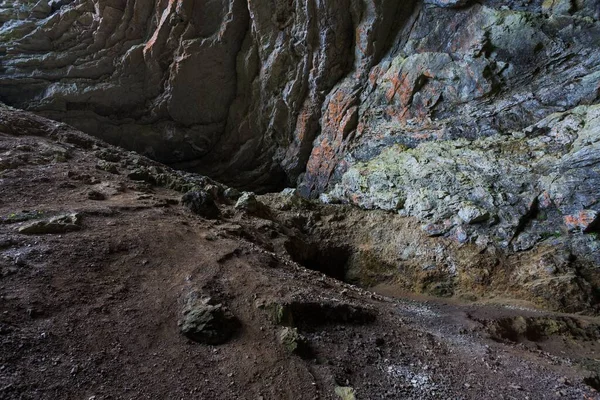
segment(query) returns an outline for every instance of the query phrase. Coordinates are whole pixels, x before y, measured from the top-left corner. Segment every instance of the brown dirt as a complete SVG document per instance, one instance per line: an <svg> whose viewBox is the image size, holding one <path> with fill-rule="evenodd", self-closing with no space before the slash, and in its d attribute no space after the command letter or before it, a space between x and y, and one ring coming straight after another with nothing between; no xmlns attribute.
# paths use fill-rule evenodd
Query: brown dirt
<svg viewBox="0 0 600 400"><path fill-rule="evenodd" d="M286 237L301 235L300 228L234 210L231 206L221 202L222 218L212 221L204 220L178 204L181 193L127 178L129 169L140 157L111 148L86 136L48 135L53 130L36 122L9 130L0 134L0 213L6 220L0 226L0 399L334 399L336 386L354 387L356 399L555 399L594 399L600 397L588 384L598 357L598 337L559 332L546 337L499 337L493 327L515 317L556 319L564 316L527 309L449 303L441 300L401 298L389 288L380 287L383 296L342 282L296 264L285 252ZM179 333L178 324L185 296L192 290L199 290L226 304L243 325L241 331L229 342L220 346L207 346L192 342ZM277 337L282 327L276 324L264 304L289 304L296 312L295 321L312 349L307 359L288 353ZM66 212L79 212L83 217L82 230L63 234L23 235L16 230L28 221L14 222L20 216L37 219ZM98 169L97 150L110 149L117 154L118 175ZM334 314L346 308L368 310L376 319L333 318ZM587 327L600 323L594 318L569 315ZM103 193L105 200L90 200L91 190Z"/></svg>

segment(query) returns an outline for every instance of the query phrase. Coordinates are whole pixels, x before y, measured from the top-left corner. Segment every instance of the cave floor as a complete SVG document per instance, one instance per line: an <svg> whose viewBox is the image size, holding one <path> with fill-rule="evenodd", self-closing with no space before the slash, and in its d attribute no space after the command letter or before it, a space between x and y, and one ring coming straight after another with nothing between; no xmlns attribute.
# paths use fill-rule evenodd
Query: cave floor
<svg viewBox="0 0 600 400"><path fill-rule="evenodd" d="M549 313L528 307L472 304L411 296L383 284L368 291L305 268L263 243L265 219L247 215L225 204L218 220L204 220L179 204L181 193L133 180L121 171L105 171L95 152L78 143L68 145L37 136L0 135L0 217L0 399L380 399L514 399L598 399L599 344L599 318ZM217 347L194 343L179 333L178 325L185 295L193 290L203 291L226 305L241 322L241 329L226 343ZM296 309L295 325L310 347L310 353L291 355L279 340L282 325L267 311L273 303ZM54 216L66 215L80 220L72 231L25 234L18 229Z"/></svg>

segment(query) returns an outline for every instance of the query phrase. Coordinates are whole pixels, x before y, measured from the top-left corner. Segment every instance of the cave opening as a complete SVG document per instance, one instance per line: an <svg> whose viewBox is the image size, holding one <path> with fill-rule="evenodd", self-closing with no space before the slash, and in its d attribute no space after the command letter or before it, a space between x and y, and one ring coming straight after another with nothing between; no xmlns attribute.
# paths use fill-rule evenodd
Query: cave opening
<svg viewBox="0 0 600 400"><path fill-rule="evenodd" d="M348 246L329 244L331 243L308 243L297 240L291 240L286 243L285 247L292 260L305 267L311 270L319 272L338 280L346 282L349 262L352 252Z"/></svg>

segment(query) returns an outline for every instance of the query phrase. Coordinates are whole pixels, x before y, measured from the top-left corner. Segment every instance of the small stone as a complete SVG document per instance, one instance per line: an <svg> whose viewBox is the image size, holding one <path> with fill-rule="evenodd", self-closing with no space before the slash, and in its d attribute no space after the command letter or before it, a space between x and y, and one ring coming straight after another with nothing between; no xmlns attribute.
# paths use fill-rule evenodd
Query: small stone
<svg viewBox="0 0 600 400"><path fill-rule="evenodd" d="M469 238L469 236L467 230L462 226L458 226L460 227L457 227L454 233L454 236L458 242L462 244L467 242Z"/></svg>
<svg viewBox="0 0 600 400"><path fill-rule="evenodd" d="M235 209L247 211L249 213L256 213L264 209L266 207L262 203L258 201L254 193L248 192L244 192L237 201L235 205Z"/></svg>
<svg viewBox="0 0 600 400"><path fill-rule="evenodd" d="M297 189L295 188L286 188L281 191L281 193L282 195L287 196L299 196L299 193Z"/></svg>
<svg viewBox="0 0 600 400"><path fill-rule="evenodd" d="M325 193L321 193L319 196L319 201L324 204L332 204L333 202L333 197L329 194Z"/></svg>
<svg viewBox="0 0 600 400"><path fill-rule="evenodd" d="M565 216L564 221L569 231L574 231L579 229L584 232L590 232L596 228L600 226L600 212L593 210L583 210L579 212L580 213Z"/></svg>
<svg viewBox="0 0 600 400"><path fill-rule="evenodd" d="M424 3L426 4L435 6L443 8L457 8L466 6L470 1L471 0L425 0Z"/></svg>
<svg viewBox="0 0 600 400"><path fill-rule="evenodd" d="M241 194L237 189L233 188L228 188L224 190L223 195L225 199L231 202L235 202L240 198Z"/></svg>
<svg viewBox="0 0 600 400"><path fill-rule="evenodd" d="M335 391L336 395L343 400L356 400L354 388L350 387L344 387L336 386Z"/></svg>
<svg viewBox="0 0 600 400"><path fill-rule="evenodd" d="M49 219L33 222L22 226L17 230L23 234L58 234L81 230L81 215L78 213L73 213L57 216Z"/></svg>
<svg viewBox="0 0 600 400"><path fill-rule="evenodd" d="M208 184L204 187L204 191L205 191L211 195L213 199L218 198L221 190L218 185Z"/></svg>
<svg viewBox="0 0 600 400"><path fill-rule="evenodd" d="M284 327L281 331L279 335L279 341L286 349L290 353L296 354L302 356L306 354L308 349L307 346L306 338L298 332L297 328Z"/></svg>
<svg viewBox="0 0 600 400"><path fill-rule="evenodd" d="M558 379L558 383L565 385L569 385L571 384L567 377L562 377Z"/></svg>
<svg viewBox="0 0 600 400"><path fill-rule="evenodd" d="M129 179L136 181L143 181L153 183L154 179L148 170L147 170L143 168L138 168L132 171L127 175Z"/></svg>
<svg viewBox="0 0 600 400"><path fill-rule="evenodd" d="M422 225L421 228L428 236L432 237L436 237L441 236L447 233L451 227L452 226L445 226L445 225L429 223L429 224Z"/></svg>
<svg viewBox="0 0 600 400"><path fill-rule="evenodd" d="M490 215L487 211L479 207L472 204L464 204L458 212L458 216L467 224L474 224L478 223L483 222L489 219Z"/></svg>
<svg viewBox="0 0 600 400"><path fill-rule="evenodd" d="M115 163L109 162L102 160L97 163L96 167L99 171L100 170L108 172L112 174L118 175L119 173L118 165Z"/></svg>
<svg viewBox="0 0 600 400"><path fill-rule="evenodd" d="M188 297L187 303L183 313L183 318L179 321L181 333L185 336L194 341L205 344L214 345L222 344L228 341L236 333L240 326L240 322L231 312L227 307L222 304L213 304L212 298L200 298L196 292L192 292Z"/></svg>
<svg viewBox="0 0 600 400"><path fill-rule="evenodd" d="M194 213L209 219L217 219L220 215L220 211L216 204L212 195L205 191L199 190L186 193L181 199L181 203L188 208Z"/></svg>

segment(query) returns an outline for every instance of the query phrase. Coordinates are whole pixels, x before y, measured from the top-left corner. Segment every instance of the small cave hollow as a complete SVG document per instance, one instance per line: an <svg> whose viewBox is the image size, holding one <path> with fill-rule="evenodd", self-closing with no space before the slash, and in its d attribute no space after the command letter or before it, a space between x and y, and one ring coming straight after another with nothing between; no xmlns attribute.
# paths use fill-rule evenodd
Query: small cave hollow
<svg viewBox="0 0 600 400"><path fill-rule="evenodd" d="M299 239L293 239L286 242L285 247L292 260L314 271L320 272L332 278L342 281L346 281L349 261L352 254L351 249L347 246L332 244L327 242L317 243L308 243Z"/></svg>

